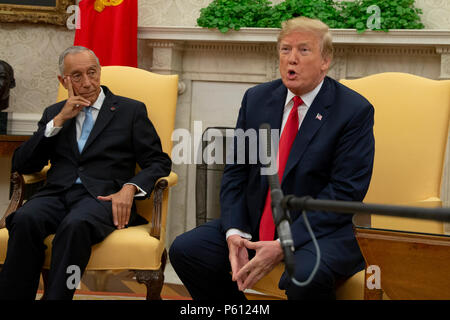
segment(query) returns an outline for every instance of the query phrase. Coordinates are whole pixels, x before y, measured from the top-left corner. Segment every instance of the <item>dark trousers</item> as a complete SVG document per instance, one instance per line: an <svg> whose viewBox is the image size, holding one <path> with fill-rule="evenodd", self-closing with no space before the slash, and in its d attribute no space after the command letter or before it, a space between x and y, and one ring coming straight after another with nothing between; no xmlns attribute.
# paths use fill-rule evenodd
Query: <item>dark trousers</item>
<svg viewBox="0 0 450 320"><path fill-rule="evenodd" d="M91 246L101 241L115 229L112 218L110 202L102 202L92 197L82 185L76 184L69 189L57 195L36 197L27 202L18 210L7 218L6 225L9 232L7 255L0 276L0 299L24 299L31 300L35 299L46 248L42 241L50 234L55 234L52 244L51 263L48 279L47 299L72 299L76 288L67 284L75 274L71 266L75 266L83 273L89 260L91 252Z"/></svg>
<svg viewBox="0 0 450 320"><path fill-rule="evenodd" d="M232 281L230 272L231 268L228 256L228 248L224 232L221 229L220 220L215 220L196 228L177 237L171 246L169 253L171 263L179 277L187 288L193 299L198 300L219 300L223 301L238 300L245 300L245 296L238 288L236 283ZM300 300L321 299L319 300L335 299L335 282L339 276L334 272L322 261L316 274L311 283L305 287L296 286L288 277L285 271L280 280L279 287L285 290L289 299ZM295 273L297 281L305 281L311 273L315 264L316 258L314 250L305 248L295 251L296 266ZM250 251L249 258L255 253Z"/></svg>

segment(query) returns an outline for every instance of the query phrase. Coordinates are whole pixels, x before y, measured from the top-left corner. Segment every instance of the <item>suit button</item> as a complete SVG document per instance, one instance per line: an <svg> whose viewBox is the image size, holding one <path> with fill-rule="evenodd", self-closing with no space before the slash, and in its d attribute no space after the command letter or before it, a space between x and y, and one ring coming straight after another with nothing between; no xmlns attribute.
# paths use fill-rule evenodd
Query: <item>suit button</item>
<svg viewBox="0 0 450 320"><path fill-rule="evenodd" d="M84 171L84 167L80 166L82 167L79 167L79 171L81 172Z"/></svg>

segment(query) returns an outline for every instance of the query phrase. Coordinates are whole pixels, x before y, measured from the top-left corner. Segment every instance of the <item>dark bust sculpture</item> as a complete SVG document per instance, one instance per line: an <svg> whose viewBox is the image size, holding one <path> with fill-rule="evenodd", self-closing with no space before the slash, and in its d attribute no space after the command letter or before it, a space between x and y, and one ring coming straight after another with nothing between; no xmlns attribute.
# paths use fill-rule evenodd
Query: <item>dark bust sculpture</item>
<svg viewBox="0 0 450 320"><path fill-rule="evenodd" d="M4 110L8 108L9 104L9 99L10 89L14 88L15 86L14 72L12 67L6 62L2 60L0 60L0 110Z"/></svg>

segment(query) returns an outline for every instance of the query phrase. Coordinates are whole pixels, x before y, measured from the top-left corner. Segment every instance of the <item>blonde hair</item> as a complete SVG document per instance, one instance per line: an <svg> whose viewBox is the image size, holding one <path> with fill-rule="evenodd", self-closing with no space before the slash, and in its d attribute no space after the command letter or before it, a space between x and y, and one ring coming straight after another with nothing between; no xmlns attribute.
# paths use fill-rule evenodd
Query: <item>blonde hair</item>
<svg viewBox="0 0 450 320"><path fill-rule="evenodd" d="M282 29L278 37L278 49L282 39L288 35L294 32L310 32L316 35L320 40L321 53L323 58L327 58L332 59L334 50L332 42L332 37L329 28L326 24L321 21L317 19L313 19L305 17L298 17L282 22Z"/></svg>

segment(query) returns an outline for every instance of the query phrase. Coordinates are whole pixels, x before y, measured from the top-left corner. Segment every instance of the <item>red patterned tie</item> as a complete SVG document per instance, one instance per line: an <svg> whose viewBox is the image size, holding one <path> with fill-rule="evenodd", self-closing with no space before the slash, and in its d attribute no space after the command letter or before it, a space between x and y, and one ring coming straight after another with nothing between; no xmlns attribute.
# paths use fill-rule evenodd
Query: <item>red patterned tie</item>
<svg viewBox="0 0 450 320"><path fill-rule="evenodd" d="M303 102L301 98L297 96L293 97L294 105L291 110L280 139L278 153L278 172L280 183L281 183L289 153L298 131L299 123L298 112L298 108ZM274 240L275 230L275 226L272 214L271 203L270 188L269 188L260 224L259 237L260 235L260 241L269 241Z"/></svg>

